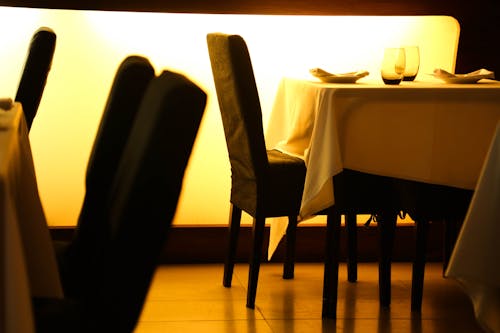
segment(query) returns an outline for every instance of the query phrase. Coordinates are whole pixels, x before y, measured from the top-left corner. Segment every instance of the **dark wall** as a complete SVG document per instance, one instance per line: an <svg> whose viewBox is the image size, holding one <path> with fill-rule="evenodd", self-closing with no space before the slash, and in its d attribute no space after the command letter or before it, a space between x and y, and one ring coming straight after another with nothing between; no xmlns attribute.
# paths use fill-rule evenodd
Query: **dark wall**
<svg viewBox="0 0 500 333"><path fill-rule="evenodd" d="M77 0L0 0L0 5L45 8L111 10L146 11L193 13L277 14L344 15L451 15L460 21L461 31L457 61L456 72L461 73L481 68L485 68L495 71L500 79L500 0L323 0L140 0Z"/></svg>

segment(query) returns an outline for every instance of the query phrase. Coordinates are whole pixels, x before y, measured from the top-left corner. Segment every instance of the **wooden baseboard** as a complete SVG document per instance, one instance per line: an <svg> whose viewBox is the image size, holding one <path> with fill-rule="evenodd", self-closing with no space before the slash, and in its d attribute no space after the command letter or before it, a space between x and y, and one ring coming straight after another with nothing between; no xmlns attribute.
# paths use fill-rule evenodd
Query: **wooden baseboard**
<svg viewBox="0 0 500 333"><path fill-rule="evenodd" d="M161 263L223 263L226 249L227 227L220 225L215 226L173 226L170 230L167 241L161 256ZM324 241L326 230L325 226L312 226L302 225L297 229L296 262L323 262L325 245ZM413 225L405 224L396 228L393 261L412 261L414 256L415 240L415 230ZM378 261L378 230L375 224L368 227L358 226L358 261L363 262ZM442 257L442 236L443 228L441 223L432 223L428 234L427 261L440 261ZM252 226L242 226L241 228L236 258L237 262L248 262L249 252L251 245ZM53 227L51 233L53 238L59 240L70 240L75 228L63 228ZM283 240L272 258L271 262L282 262L284 255ZM345 237L345 228L341 228L341 259L345 260L346 250ZM269 236L269 228L266 228L264 243L267 247ZM263 249L263 261L267 260L267 249Z"/></svg>

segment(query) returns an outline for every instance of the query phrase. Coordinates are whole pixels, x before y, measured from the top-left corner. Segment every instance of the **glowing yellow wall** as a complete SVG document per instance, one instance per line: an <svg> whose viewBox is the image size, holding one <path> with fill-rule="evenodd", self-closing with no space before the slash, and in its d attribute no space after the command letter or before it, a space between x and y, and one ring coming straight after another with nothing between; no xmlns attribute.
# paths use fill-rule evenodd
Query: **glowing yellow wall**
<svg viewBox="0 0 500 333"><path fill-rule="evenodd" d="M458 23L451 17L330 17L216 15L93 12L56 10L42 10L0 7L0 19L4 26L0 38L3 47L0 53L1 97L14 97L31 34L41 25L53 28L58 36L53 66L39 110L30 134L40 191L49 225L75 225L83 196L86 164L109 89L118 64L129 54L139 54L150 58L158 73L165 68L185 73L209 94L208 105L185 180L182 196L174 224L225 224L227 220L230 183L230 172L222 126L212 79L205 38L207 33L216 31L241 34L246 40L251 54L262 104L265 125L272 106L275 89L282 76L308 76L308 68L319 67L333 71L370 70L372 79L379 79L379 65L383 46L415 44L420 46L422 58L420 76L431 72L436 66L454 72L459 30Z"/></svg>

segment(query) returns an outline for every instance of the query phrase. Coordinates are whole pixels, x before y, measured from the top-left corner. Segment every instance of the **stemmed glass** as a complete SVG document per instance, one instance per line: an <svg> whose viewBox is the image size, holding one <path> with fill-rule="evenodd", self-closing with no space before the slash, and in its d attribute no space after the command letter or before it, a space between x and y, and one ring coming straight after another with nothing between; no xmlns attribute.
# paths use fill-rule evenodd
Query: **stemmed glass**
<svg viewBox="0 0 500 333"><path fill-rule="evenodd" d="M382 64L381 73L382 78L385 84L394 85L398 85L402 81L404 72L405 71L406 61L405 51L404 48L386 48L384 51L384 55Z"/></svg>
<svg viewBox="0 0 500 333"><path fill-rule="evenodd" d="M406 61L404 73L403 81L413 81L417 75L419 70L420 61L419 46L408 46L404 48Z"/></svg>

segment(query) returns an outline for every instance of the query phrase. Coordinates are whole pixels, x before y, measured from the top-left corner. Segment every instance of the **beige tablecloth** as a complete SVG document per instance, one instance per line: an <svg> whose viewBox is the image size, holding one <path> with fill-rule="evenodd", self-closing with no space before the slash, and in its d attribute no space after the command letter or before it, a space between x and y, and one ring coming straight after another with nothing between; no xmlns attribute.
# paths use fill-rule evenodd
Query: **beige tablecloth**
<svg viewBox="0 0 500 333"><path fill-rule="evenodd" d="M274 148L303 158L307 167L307 171L300 213L300 218L304 219L334 203L332 177L346 168L373 174L469 189L474 188L497 123L500 118L500 82L484 80L476 84L445 84L440 81L428 82L404 82L396 87L379 83L329 84L305 80L285 78L280 83L271 115L266 130L266 143L268 149ZM271 234L270 255L286 229L286 220L271 223Z"/></svg>
<svg viewBox="0 0 500 333"><path fill-rule="evenodd" d="M266 142L269 148L276 148L304 159L307 167L306 180L300 215L304 218L333 204L332 177L345 168L380 175L470 189L474 188L497 123L500 118L500 83L493 81L484 84L454 85L439 83L422 83L414 82L393 86L378 84L325 84L303 80L283 79L279 88L266 132Z"/></svg>
<svg viewBox="0 0 500 333"><path fill-rule="evenodd" d="M56 261L42 206L39 197L27 129L21 105L15 102L10 110L0 109L0 243L2 247L1 258L1 296L0 331L8 333L34 332L31 304L31 296L46 297L63 297Z"/></svg>
<svg viewBox="0 0 500 333"><path fill-rule="evenodd" d="M460 281L469 295L473 303L476 317L481 325L489 332L500 332L500 221L500 125L496 131L491 147L479 179L473 198L450 260L446 275Z"/></svg>

